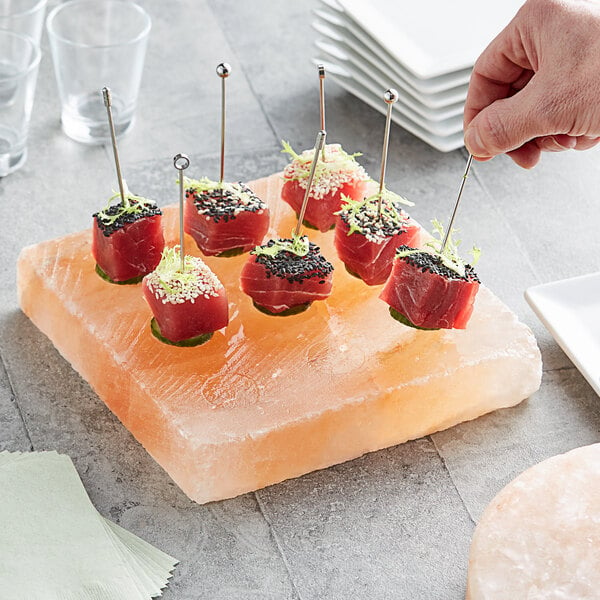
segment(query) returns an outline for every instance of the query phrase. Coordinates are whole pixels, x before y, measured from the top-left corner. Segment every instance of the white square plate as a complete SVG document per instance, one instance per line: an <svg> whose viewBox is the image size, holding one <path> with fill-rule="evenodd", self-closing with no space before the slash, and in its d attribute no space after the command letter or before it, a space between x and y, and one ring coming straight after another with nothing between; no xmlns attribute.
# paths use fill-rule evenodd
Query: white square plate
<svg viewBox="0 0 600 600"><path fill-rule="evenodd" d="M375 98L380 97L383 104L383 95L386 89L393 87L399 91L399 99L393 110L400 112L432 134L442 136L447 136L463 131L463 116L464 100L459 106L459 110L454 112L449 115L424 107L407 95L396 79L373 67L368 71L354 61L346 52L329 41L317 40L315 44L320 54L329 61L342 67L348 75L371 91Z"/></svg>
<svg viewBox="0 0 600 600"><path fill-rule="evenodd" d="M328 10L317 9L313 11L322 24L329 28L328 36L337 41L343 41L357 52L374 58L375 62L393 71L419 94L422 94L424 102L433 107L443 106L452 102L452 96L458 86L466 86L470 78L471 68L469 68L427 79L421 79L416 77L409 71L375 39L362 29L344 13L329 8Z"/></svg>
<svg viewBox="0 0 600 600"><path fill-rule="evenodd" d="M396 87L403 92L408 100L428 111L437 114L443 119L461 113L468 87L467 83L460 83L456 86L434 93L421 91L413 85L412 80L396 63L385 62L382 56L374 53L347 34L342 35L332 26L321 18L319 13L323 11L314 11L317 17L312 23L313 28L323 36L330 43L345 53L353 63L369 73L373 71L385 72L389 81L393 81Z"/></svg>
<svg viewBox="0 0 600 600"><path fill-rule="evenodd" d="M600 396L600 272L532 287L525 292L526 300L560 346L596 392Z"/></svg>
<svg viewBox="0 0 600 600"><path fill-rule="evenodd" d="M319 58L313 59L314 64L324 64L328 74L345 89L370 106L384 115L387 111L386 106L380 96L376 96L372 91L354 79L341 67L329 61ZM402 127L434 148L442 152L448 152L462 147L464 143L462 131L446 137L435 135L425 129L395 109L392 113L392 120Z"/></svg>
<svg viewBox="0 0 600 600"><path fill-rule="evenodd" d="M358 25L381 44L385 49L417 77L425 79L471 67L479 55L489 43L508 23L525 0L420 0L416 2L412 0L337 0L345 13Z"/></svg>

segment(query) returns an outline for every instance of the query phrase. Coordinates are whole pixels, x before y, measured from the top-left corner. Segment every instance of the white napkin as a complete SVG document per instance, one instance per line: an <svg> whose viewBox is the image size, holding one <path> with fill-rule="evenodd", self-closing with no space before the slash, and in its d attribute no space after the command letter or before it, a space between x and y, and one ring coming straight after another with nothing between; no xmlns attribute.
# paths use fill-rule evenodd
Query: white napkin
<svg viewBox="0 0 600 600"><path fill-rule="evenodd" d="M0 452L0 597L15 600L145 600L160 595L177 563L175 559L99 515L91 503L70 458L55 452L21 453Z"/></svg>

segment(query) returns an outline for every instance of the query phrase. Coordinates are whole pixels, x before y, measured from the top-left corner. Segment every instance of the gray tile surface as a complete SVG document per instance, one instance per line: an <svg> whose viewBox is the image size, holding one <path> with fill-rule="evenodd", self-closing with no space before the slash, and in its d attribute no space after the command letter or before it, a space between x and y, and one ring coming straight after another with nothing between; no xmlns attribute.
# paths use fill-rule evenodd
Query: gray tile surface
<svg viewBox="0 0 600 600"><path fill-rule="evenodd" d="M534 330L543 353L545 370L541 390L523 404L421 439L234 499L205 506L194 505L174 484L31 323L18 310L15 285L15 261L22 246L90 226L90 214L102 206L116 184L108 148L87 148L69 140L60 132L58 101L49 56L43 58L31 130L29 163L19 172L0 181L0 321L0 449L55 449L71 456L98 511L181 559L165 599L217 599L457 599L464 597L467 555L474 523L491 497L517 473L548 456L600 440L600 401L525 304L522 294L529 285L597 270L599 151L550 155L532 172L521 171L505 158L475 165L465 193L459 221L465 248L476 242L485 250L479 268L482 279ZM280 170L287 160L279 152L281 138L299 149L312 145L318 125L317 77L312 65L310 11L317 2L174 1L142 0L154 19L136 127L120 144L125 175L131 188L164 204L177 199L171 157L180 150L191 155L193 175L217 175L219 136L217 63L225 59L235 68L230 83L226 175L233 179L253 179ZM447 219L467 156L461 151L441 155L399 128L392 126L387 185L417 203L411 213L425 225L432 217ZM330 140L341 142L347 150L364 152L363 163L377 177L384 118L328 80L327 115Z"/></svg>
<svg viewBox="0 0 600 600"><path fill-rule="evenodd" d="M0 437L0 451L28 451L32 450L31 440L24 424L18 404L4 366L3 362L0 361L0 430L2 433Z"/></svg>
<svg viewBox="0 0 600 600"><path fill-rule="evenodd" d="M364 456L359 459L258 491L256 495L290 568L290 573L301 598L323 598L339 600L350 598L425 598L432 599L461 598L464 593L464 573L473 525L450 478L430 440L423 439ZM427 565L444 565L443 569L428 569Z"/></svg>
<svg viewBox="0 0 600 600"><path fill-rule="evenodd" d="M218 152L220 147L220 81L215 72L216 65L224 60L231 64L232 72L227 81L227 148L249 152L273 143L273 135L259 102L252 92L235 49L228 44L222 25L207 2L171 2L165 11L165 3L158 0L145 0L141 3L154 18L154 26L147 56L147 68L143 79L137 115L140 122L153 123L152 127L137 127L123 140L121 153L129 160L137 161L160 158L167 160L186 147L186 153L207 154Z"/></svg>
<svg viewBox="0 0 600 600"><path fill-rule="evenodd" d="M574 448L598 442L600 438L600 401L579 373L573 367L545 372L540 390L527 400L516 407L497 411L473 421L461 424L451 429L434 434L432 438L472 518L478 520L485 506L500 489L525 469L551 456L568 451Z"/></svg>

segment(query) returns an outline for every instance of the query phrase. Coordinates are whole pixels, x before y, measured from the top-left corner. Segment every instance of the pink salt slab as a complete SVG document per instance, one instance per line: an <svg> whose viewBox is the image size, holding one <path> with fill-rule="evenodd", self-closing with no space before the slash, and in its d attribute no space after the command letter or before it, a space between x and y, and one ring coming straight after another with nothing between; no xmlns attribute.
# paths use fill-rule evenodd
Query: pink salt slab
<svg viewBox="0 0 600 600"><path fill-rule="evenodd" d="M229 291L231 322L208 343L196 348L179 348L161 344L149 333L150 311L142 297L141 286L113 286L95 275L90 230L24 248L18 262L18 289L22 309L189 497L200 503L227 498L440 430L499 408L515 405L538 389L541 377L541 357L531 331L483 285L479 291L473 316L466 330L426 332L403 326L389 316L387 305L377 298L381 286L370 287L346 273L333 248L333 233L309 233L335 267L333 292L329 300L314 303L307 312L291 317L270 317L259 312L239 289L238 276L247 257L205 259ZM279 200L281 177L275 175L249 184L270 205L273 235L289 236L295 222L291 209ZM165 209L165 237L168 244L177 243L178 228L175 207ZM192 239L187 237L186 247L198 255Z"/></svg>
<svg viewBox="0 0 600 600"><path fill-rule="evenodd" d="M548 459L524 472L511 482L493 499L484 512L474 534L469 561L467 600L594 600L600 598L600 444L593 444Z"/></svg>

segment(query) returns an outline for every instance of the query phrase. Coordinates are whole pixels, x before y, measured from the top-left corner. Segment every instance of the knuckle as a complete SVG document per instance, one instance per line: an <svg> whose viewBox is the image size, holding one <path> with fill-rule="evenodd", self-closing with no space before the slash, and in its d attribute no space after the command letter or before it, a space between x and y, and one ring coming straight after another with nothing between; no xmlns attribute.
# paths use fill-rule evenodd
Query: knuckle
<svg viewBox="0 0 600 600"><path fill-rule="evenodd" d="M572 90L567 90L555 87L549 92L542 96L536 106L535 111L538 116L540 128L545 134L560 134L558 133L572 134L575 127L575 123L574 119L576 112Z"/></svg>
<svg viewBox="0 0 600 600"><path fill-rule="evenodd" d="M482 141L489 150L495 152L504 152L515 147L505 119L492 107L482 115Z"/></svg>

